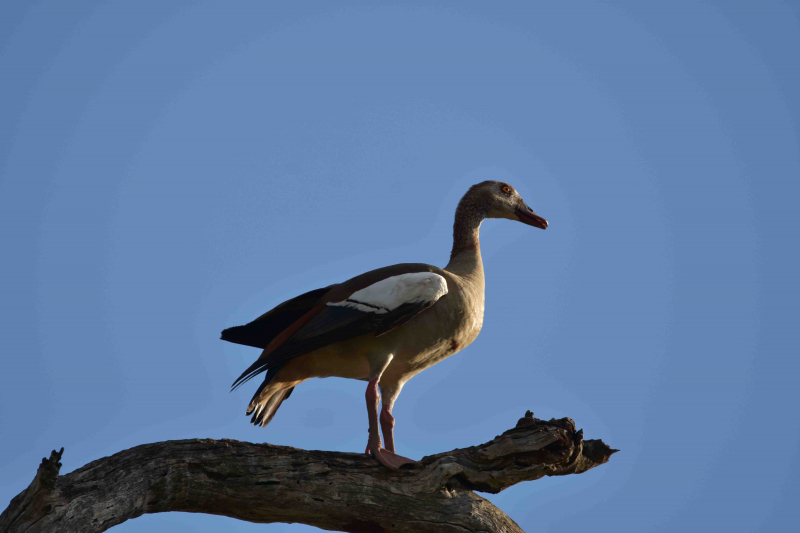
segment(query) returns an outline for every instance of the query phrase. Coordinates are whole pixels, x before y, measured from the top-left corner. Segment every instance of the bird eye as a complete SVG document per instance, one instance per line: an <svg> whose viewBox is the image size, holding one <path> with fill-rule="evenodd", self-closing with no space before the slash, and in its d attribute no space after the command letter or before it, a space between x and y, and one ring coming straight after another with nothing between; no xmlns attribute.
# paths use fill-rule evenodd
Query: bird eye
<svg viewBox="0 0 800 533"><path fill-rule="evenodd" d="M503 185L501 189L504 194L509 195L511 194L512 190L510 186L506 185Z"/></svg>

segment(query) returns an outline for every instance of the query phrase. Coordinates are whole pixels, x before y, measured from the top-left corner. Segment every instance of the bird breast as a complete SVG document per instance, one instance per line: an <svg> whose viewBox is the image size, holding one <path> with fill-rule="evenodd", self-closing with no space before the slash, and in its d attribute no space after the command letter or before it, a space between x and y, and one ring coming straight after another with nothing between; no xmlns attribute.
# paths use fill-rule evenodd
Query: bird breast
<svg viewBox="0 0 800 533"><path fill-rule="evenodd" d="M432 307L397 330L398 336L403 342L398 346L391 366L397 366L396 370L403 370L404 374L415 374L458 352L473 342L480 332L482 326L484 313L484 296L483 283L476 283L464 278L451 275L448 280L449 292ZM407 326L407 332L400 331Z"/></svg>

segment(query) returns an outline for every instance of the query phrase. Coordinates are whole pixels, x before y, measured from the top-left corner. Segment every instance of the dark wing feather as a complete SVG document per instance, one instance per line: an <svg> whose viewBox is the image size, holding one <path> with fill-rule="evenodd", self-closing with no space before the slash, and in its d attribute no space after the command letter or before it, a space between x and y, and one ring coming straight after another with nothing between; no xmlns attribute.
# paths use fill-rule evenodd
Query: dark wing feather
<svg viewBox="0 0 800 533"><path fill-rule="evenodd" d="M228 328L222 331L221 339L230 342L263 349L279 334L311 309L332 287L327 287L308 292L283 303L249 323L245 325Z"/></svg>
<svg viewBox="0 0 800 533"><path fill-rule="evenodd" d="M434 301L402 305L390 312L383 314L362 311L350 307L328 306L301 328L286 342L266 357L258 360L241 375L234 384L235 387L264 371L280 366L294 358L334 343L341 342L366 334L382 335L398 327L435 303Z"/></svg>
<svg viewBox="0 0 800 533"><path fill-rule="evenodd" d="M389 332L402 325L418 314L427 309L436 303L436 301L431 302L425 302L410 304L405 304L399 307L389 314L386 319L381 323L380 327L376 330L375 335L380 336Z"/></svg>

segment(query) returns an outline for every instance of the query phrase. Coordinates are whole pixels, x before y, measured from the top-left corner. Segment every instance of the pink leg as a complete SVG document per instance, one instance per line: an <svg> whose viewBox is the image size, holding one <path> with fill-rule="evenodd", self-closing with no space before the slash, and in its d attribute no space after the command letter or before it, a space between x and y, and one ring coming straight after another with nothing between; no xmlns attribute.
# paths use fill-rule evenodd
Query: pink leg
<svg viewBox="0 0 800 533"><path fill-rule="evenodd" d="M365 396L367 405L369 425L369 434L367 447L365 453L369 453L371 449L373 450L381 448L381 443L380 436L378 432L378 406L380 399L377 384L380 377L376 377L368 382L368 384Z"/></svg>
<svg viewBox="0 0 800 533"><path fill-rule="evenodd" d="M395 419L391 412L391 410L385 403L382 407L380 415L380 421L386 450L395 453L395 448L393 435L393 431L395 423Z"/></svg>
<svg viewBox="0 0 800 533"><path fill-rule="evenodd" d="M366 398L369 420L369 438L366 453L372 452L381 464L391 469L398 469L402 466L408 464L416 464L413 460L397 455L391 451L383 448L381 445L381 440L379 432L379 423L378 406L380 398L377 388L378 377L369 381L366 393ZM393 447L393 437L390 445ZM392 413L388 413L390 417Z"/></svg>

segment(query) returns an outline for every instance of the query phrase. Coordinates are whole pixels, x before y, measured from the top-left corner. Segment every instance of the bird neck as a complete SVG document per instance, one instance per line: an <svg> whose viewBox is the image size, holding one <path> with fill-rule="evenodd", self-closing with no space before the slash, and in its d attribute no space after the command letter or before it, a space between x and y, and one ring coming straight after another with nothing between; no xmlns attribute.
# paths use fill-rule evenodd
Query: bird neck
<svg viewBox="0 0 800 533"><path fill-rule="evenodd" d="M444 270L461 275L477 275L482 276L483 272L482 261L480 252L479 233L480 226L486 215L479 205L471 201L468 196L461 200L456 211L453 233L453 246L450 257L450 261Z"/></svg>

